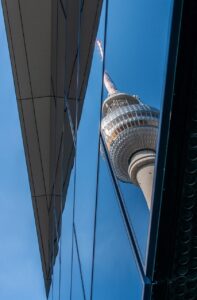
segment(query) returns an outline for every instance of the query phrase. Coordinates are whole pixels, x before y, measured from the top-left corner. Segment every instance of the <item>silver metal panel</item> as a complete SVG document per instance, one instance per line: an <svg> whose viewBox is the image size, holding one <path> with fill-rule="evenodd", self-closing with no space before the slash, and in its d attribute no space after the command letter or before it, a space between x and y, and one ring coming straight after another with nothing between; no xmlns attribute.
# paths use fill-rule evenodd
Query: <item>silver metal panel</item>
<svg viewBox="0 0 197 300"><path fill-rule="evenodd" d="M67 67L65 62L66 56L66 44L67 46L66 37L66 33L67 23L64 15L59 0L54 0L53 3L52 27L52 52L51 59L52 69L51 73L52 85L53 93L57 96L55 97L60 97L64 98L65 82L65 72Z"/></svg>
<svg viewBox="0 0 197 300"><path fill-rule="evenodd" d="M35 118L37 128L39 145L40 145L40 154L41 158L42 170L44 177L45 186L46 192L45 190L46 195L51 193L51 180L50 175L51 177L50 169L51 161L50 152L51 132L51 128L49 128L53 125L51 122L51 102L54 102L54 98L42 98L42 100L39 98L35 98L34 100Z"/></svg>
<svg viewBox="0 0 197 300"><path fill-rule="evenodd" d="M4 0L2 2L6 27L7 34L11 60L15 86L16 96L18 99L22 98L31 97L30 81L29 83L28 70L26 60L26 56L23 37L21 19L18 1L8 1Z"/></svg>
<svg viewBox="0 0 197 300"><path fill-rule="evenodd" d="M60 98L55 98L51 112L51 124L53 124L53 126L51 126L51 143L50 147L51 153L51 181L51 187L52 189L55 182L56 172L58 159L59 159L61 155L60 151L62 151L61 146L62 135L64 120L64 99ZM72 143L72 139L69 139L69 143L73 144ZM58 189L58 193L61 193L61 189ZM56 188L57 190L57 185Z"/></svg>
<svg viewBox="0 0 197 300"><path fill-rule="evenodd" d="M43 270L46 289L47 291L49 287L51 279L51 272L53 264L51 253L52 238L50 224L51 219L50 221L49 215L48 208L46 204L46 199L44 196L34 197L32 199L35 216L36 225L40 251L41 255L42 266Z"/></svg>
<svg viewBox="0 0 197 300"><path fill-rule="evenodd" d="M31 97L45 97L51 95L51 81L50 83L51 74L50 76L51 70L51 1L47 0L36 0L32 1L28 0L18 0L21 18L22 28L24 43L26 51L26 61L28 69L28 79L30 83L31 87Z"/></svg>
<svg viewBox="0 0 197 300"><path fill-rule="evenodd" d="M19 111L21 115L20 119L23 127L24 127L25 131L23 134L23 140L27 147L27 160L29 161L30 171L32 175L33 183L32 195L34 196L46 194L46 190L44 178L43 167L42 161L41 152L38 136L37 125L35 117L35 111L34 104L33 100L20 100L19 103Z"/></svg>

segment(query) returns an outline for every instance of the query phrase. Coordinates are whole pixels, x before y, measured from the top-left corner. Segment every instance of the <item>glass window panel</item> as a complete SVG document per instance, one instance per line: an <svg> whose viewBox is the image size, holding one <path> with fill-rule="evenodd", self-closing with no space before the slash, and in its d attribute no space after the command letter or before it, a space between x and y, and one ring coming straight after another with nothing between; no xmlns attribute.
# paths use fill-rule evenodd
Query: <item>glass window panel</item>
<svg viewBox="0 0 197 300"><path fill-rule="evenodd" d="M62 218L62 222L61 243L61 299L69 299L70 295L71 273L71 268L72 236L73 232L72 228L73 224L73 208L74 186L74 170L73 168L71 175L69 184L67 192L65 204L63 213Z"/></svg>
<svg viewBox="0 0 197 300"><path fill-rule="evenodd" d="M52 285L51 283L49 294L47 300L52 300Z"/></svg>
<svg viewBox="0 0 197 300"><path fill-rule="evenodd" d="M116 300L122 299L127 300L133 299L137 300L142 298L143 283L132 251L131 245L128 238L127 233L120 210L117 199L117 195L114 188L114 185L107 166L107 161L103 153L100 159L99 177L98 196L97 223L96 232L96 241L94 271L93 300L101 299Z"/></svg>
<svg viewBox="0 0 197 300"><path fill-rule="evenodd" d="M59 288L60 280L59 282L60 268L59 253L58 251L58 255L56 257L55 265L53 269L53 293L52 291L53 296L52 299L56 300L56 299L58 300L59 298Z"/></svg>
<svg viewBox="0 0 197 300"><path fill-rule="evenodd" d="M149 211L141 191L139 188L130 184L119 182L120 189L126 206L130 221L137 239L137 244L139 247L139 251L143 259L144 262L145 260L146 249L147 243L148 232L149 222Z"/></svg>
<svg viewBox="0 0 197 300"><path fill-rule="evenodd" d="M82 287L82 283L81 279L80 270L78 257L77 255L76 242L74 242L73 255L73 267L72 284L72 295L71 299L74 300L85 300L84 292Z"/></svg>
<svg viewBox="0 0 197 300"><path fill-rule="evenodd" d="M65 277L70 273L67 268L69 268L70 258L64 256L64 252L71 256L70 250L71 246L71 241L70 236L72 236L72 226L73 196L74 187L73 178L73 167L74 153L72 142L72 136L70 126L68 122L68 117L66 112L64 116L65 125L64 130L63 145L63 149L59 144L59 150L57 154L57 160L55 168L56 178L55 184L54 193L61 193L62 186L63 184L63 194L66 190L66 196L63 200L62 206L63 211L62 216L62 228L59 228L59 232L61 232L58 249L56 244L55 251L55 263L53 267L53 274L52 278L53 282L51 294L52 299L59 299L59 293L64 295L67 290L65 286L69 280L64 281ZM59 227L61 223L61 197L57 197L52 200L56 201L56 210L52 209L52 214L56 213L56 217L52 217L58 224ZM59 129L61 134L63 133L63 129L61 126ZM65 170L68 172L63 172L63 179L62 176L62 171ZM55 227L55 223L54 226L54 230L58 230ZM66 263L66 273L64 268ZM64 155L62 160L62 154ZM66 244L66 250L65 247L65 242ZM65 258L67 260L65 263Z"/></svg>
<svg viewBox="0 0 197 300"><path fill-rule="evenodd" d="M155 135L155 127L159 128L159 111L162 105L165 80L166 65L169 45L169 35L171 22L172 0L165 1L165 5L162 1L150 0L152 1L138 0L131 1L125 0L122 1L116 0L114 1L109 1L108 14L107 35L105 57L105 69L111 78L107 78L108 90L104 88L104 100L111 95L114 100L115 95L122 92L127 95L111 102L107 107L106 113L109 117L109 124L105 132L106 139L105 139L108 150L114 148L119 149L119 152L109 152L111 163L114 167L114 173L118 179L120 192L129 215L131 227L134 231L135 235L136 244L139 249L142 259L145 264L150 217L150 210L144 196L152 185L154 172L154 166L156 158L155 152L151 152L151 149L157 150L157 141L158 131ZM138 156L140 151L146 151L151 159L145 157L146 161L153 160L145 166L149 166L143 169L142 164L135 168L141 172L136 172L134 166L143 160ZM111 162L120 157L122 157L116 165ZM122 176L120 169L120 164L126 175ZM132 167L132 179L129 173L129 166ZM146 198L151 201L151 197L146 195ZM155 108L156 111L148 107L146 105ZM143 131L151 128L151 132ZM137 127L142 131L135 131ZM130 142L125 142L128 137ZM135 97L130 99L131 94ZM147 178L151 178L149 183ZM140 99L135 96L139 95Z"/></svg>
<svg viewBox="0 0 197 300"><path fill-rule="evenodd" d="M160 109L163 96L163 87L165 79L165 66L168 47L168 29L170 21L171 5L172 1L168 0L164 6L155 0L151 0L151 4L144 0L130 2L126 0L120 1L109 1L107 30L106 69L116 84L119 91L132 95L138 93L144 103ZM121 196L129 217L130 225L134 231L134 237L143 262L145 262L149 220L149 210L146 204L142 191L133 184L117 181L120 195L116 194L113 181L107 166L108 162L103 153L100 159L99 178L97 235L96 239L94 285L93 299L141 299L143 284L134 257L117 201ZM101 89L102 85L102 64L99 55L95 50L81 118L78 130L76 150L76 169L74 167L68 190L63 216L61 247L62 251L61 258L61 298L69 300L71 283L70 272L71 268L73 220L73 201L75 201L75 225L85 291L87 299L90 299L94 224L94 216L96 193L98 145ZM73 285L72 290L74 299L83 299L83 292L75 241L74 244ZM70 112L67 110L66 117L70 123L72 129L75 122L76 97L68 99ZM135 111L131 114L134 120L139 125L144 125L143 120L138 120L138 113L143 117L150 118L149 114L139 106L140 113ZM105 7L104 3L98 35L99 40L104 40ZM77 88L77 75L80 82L80 67L76 65L75 89L76 95L80 94ZM121 125L113 134L113 138L125 128L124 118L120 117ZM58 265L57 258L54 273L54 286L58 281ZM77 102L79 112L82 106L80 102ZM74 188L74 174L76 170L76 183ZM104 91L104 100L108 92Z"/></svg>
<svg viewBox="0 0 197 300"><path fill-rule="evenodd" d="M90 295L91 274L92 262L93 237L94 225L95 197L96 199L97 168L98 152L99 136L100 111L101 101L102 75L102 66L97 49L95 49L86 95L84 101L83 111L78 129L76 157L76 193L75 216L75 225L78 239L78 243L81 260L83 277L84 277L84 283L87 299L89 299ZM105 14L105 4L102 11L98 33L98 37L103 39L103 34Z"/></svg>

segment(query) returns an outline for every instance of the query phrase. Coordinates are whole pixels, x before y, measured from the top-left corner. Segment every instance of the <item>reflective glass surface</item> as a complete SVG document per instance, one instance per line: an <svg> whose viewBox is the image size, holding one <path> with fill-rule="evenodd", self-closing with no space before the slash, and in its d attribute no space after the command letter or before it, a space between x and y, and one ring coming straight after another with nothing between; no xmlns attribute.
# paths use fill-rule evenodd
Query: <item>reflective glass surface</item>
<svg viewBox="0 0 197 300"><path fill-rule="evenodd" d="M53 269L53 290L52 295L53 293L53 299L58 299L59 295L60 279L60 270L61 272L60 265L60 251L59 251L57 256L56 259L55 265Z"/></svg>
<svg viewBox="0 0 197 300"><path fill-rule="evenodd" d="M84 285L86 292L86 297L89 298L90 294L92 262L93 240L94 228L94 217L96 193L98 159L99 137L100 112L101 100L102 76L102 65L96 48L93 57L92 67L88 83L86 95L84 101L83 111L80 122L77 134L76 153L76 173L75 196L75 215L74 220L78 241ZM103 27L105 15L105 10L103 10L101 17L98 35L103 38Z"/></svg>
<svg viewBox="0 0 197 300"><path fill-rule="evenodd" d="M54 267L53 278L49 299L82 299L99 300L142 299L143 289L147 282L145 269L151 209L149 209L143 193L143 189L129 181L121 180L118 176L110 154L108 141L115 143L115 139L124 129L124 118L120 118L114 113L117 122L122 122L120 128L113 132L112 127L108 126L109 138L107 143L102 133L102 119L109 111L113 111L116 104L112 104L102 111L103 104L109 94L103 81L105 70L107 74L108 88L125 95L119 102L122 113L126 104L136 104L141 108L146 106L147 110L135 111L131 114L127 112L127 117L132 119L129 126L146 126L148 121L153 121L155 111L150 113L149 105L161 111L165 78L165 73L168 50L168 39L172 4L171 0L166 1L165 5L160 1L152 0L148 3L144 0L136 1L116 0L114 1L103 1L103 5L97 37L103 49L103 58L99 53L99 48L95 46L91 68L82 110L81 88L79 84L82 76L80 66L83 53L83 46L81 42L81 16L83 1L78 3L77 8L79 12L78 27L78 34L72 38L77 41L78 53L74 67L73 83L65 92L65 115L68 122L65 129L73 139L73 157L72 170L67 189L61 223L61 236L59 242L59 250ZM69 147L64 138L64 148ZM128 167L133 157L128 157ZM159 129L158 131L157 144L159 139ZM67 169L66 162L63 167Z"/></svg>
<svg viewBox="0 0 197 300"><path fill-rule="evenodd" d="M99 173L98 196L96 232L95 249L94 274L93 289L93 299L111 299L116 300L123 299L127 300L132 299L136 300L141 299L143 286L140 273L136 264L136 263L125 225L124 220L119 204L113 181L107 165L107 161L103 151L101 150Z"/></svg>
<svg viewBox="0 0 197 300"><path fill-rule="evenodd" d="M126 104L119 101L117 110L111 105L113 113L108 111L109 119L114 118L114 133L110 133L113 140L111 148L115 149L116 137L119 136L119 143L123 145L118 155L119 157L121 151L127 151L127 159L125 168L127 175L127 180L121 179L118 173L119 169L115 163L114 154L116 150L109 152L109 141L106 145L114 174L118 182L119 190L129 216L130 225L133 231L135 242L141 256L144 266L146 262L147 248L150 219L150 215L152 203L148 209L148 202L145 196L146 191L150 189L150 182L144 187L141 181L145 181L151 176L151 182L155 182L152 175L156 161L157 149L159 140L159 125L157 122L157 133L155 146L153 147L156 154L151 153L154 157L154 163L150 162L151 169L144 170L142 175L136 172L141 169L142 164L134 170L138 156L135 161L135 156L141 151L151 151L153 134L150 130L150 118L148 111L142 114L138 107L134 111L134 106L128 96L134 96L133 102L138 100L143 110L143 104L158 110L161 114L165 81L166 64L168 55L169 39L169 34L173 1L169 0L165 2L165 5L160 1L153 0L149 1L138 0L130 1L109 1L106 45L105 54L105 69L109 75L117 93L125 93ZM103 101L111 95L105 87ZM142 131L145 127L148 128L145 135L145 140L142 136ZM124 150L127 146L130 138L130 151ZM133 173L129 173L129 166L133 165ZM123 114L122 110L127 109L132 112ZM125 145L126 134L130 136ZM108 130L113 131L109 124ZM136 131L136 128L141 128L141 131ZM121 135L121 130L126 133ZM123 158L121 158L121 164L123 164ZM119 117L115 117L119 112ZM150 114L154 116L155 112ZM130 174L134 174L132 178ZM137 144L136 149L134 144Z"/></svg>
<svg viewBox="0 0 197 300"><path fill-rule="evenodd" d="M86 299L85 292L84 284L82 280L81 269L76 243L76 238L75 241L73 251L73 275L72 273L73 279L72 288L71 299L76 300L82 300Z"/></svg>
<svg viewBox="0 0 197 300"><path fill-rule="evenodd" d="M72 250L73 224L73 214L74 180L74 168L72 171L66 197L65 205L62 217L62 221L61 242L61 278L60 285L61 283L60 291L61 299L69 299L70 295L71 277L71 264Z"/></svg>
<svg viewBox="0 0 197 300"><path fill-rule="evenodd" d="M52 300L52 285L51 285L48 297L48 300Z"/></svg>

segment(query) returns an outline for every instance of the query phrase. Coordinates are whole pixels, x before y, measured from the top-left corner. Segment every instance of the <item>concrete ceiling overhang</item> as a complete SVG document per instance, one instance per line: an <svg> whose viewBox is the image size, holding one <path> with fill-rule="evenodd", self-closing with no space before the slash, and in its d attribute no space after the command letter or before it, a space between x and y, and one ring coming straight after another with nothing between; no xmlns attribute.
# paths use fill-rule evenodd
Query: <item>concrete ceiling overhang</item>
<svg viewBox="0 0 197 300"><path fill-rule="evenodd" d="M102 5L102 0L22 0L2 0L3 9L10 54L15 87L18 108L20 119L32 198L45 283L47 294L49 290L54 259L57 252L57 243L59 236L59 223L61 212L61 202L65 195L74 158L74 146L67 113L65 107L65 95L74 121L75 117L76 98L78 98L79 108L78 120L81 112L89 74L97 29ZM55 211L58 227L56 231L54 213ZM77 72L79 65L79 79L77 85ZM78 32L80 27L80 37Z"/></svg>

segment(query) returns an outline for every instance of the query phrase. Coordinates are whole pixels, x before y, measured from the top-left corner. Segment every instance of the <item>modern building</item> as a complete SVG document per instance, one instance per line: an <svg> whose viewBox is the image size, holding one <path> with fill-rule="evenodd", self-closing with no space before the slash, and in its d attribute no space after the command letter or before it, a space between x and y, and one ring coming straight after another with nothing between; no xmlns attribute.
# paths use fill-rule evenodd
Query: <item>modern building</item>
<svg viewBox="0 0 197 300"><path fill-rule="evenodd" d="M5 21L28 172L47 298L50 299L139 300L196 299L197 291L197 213L196 209L197 173L196 161L197 153L197 93L196 88L197 72L197 6L194 0L159 1L61 0L2 0ZM102 40L104 49L102 62L95 47L96 39ZM122 92L117 91L108 73ZM134 94L139 94L142 100Z"/></svg>

